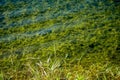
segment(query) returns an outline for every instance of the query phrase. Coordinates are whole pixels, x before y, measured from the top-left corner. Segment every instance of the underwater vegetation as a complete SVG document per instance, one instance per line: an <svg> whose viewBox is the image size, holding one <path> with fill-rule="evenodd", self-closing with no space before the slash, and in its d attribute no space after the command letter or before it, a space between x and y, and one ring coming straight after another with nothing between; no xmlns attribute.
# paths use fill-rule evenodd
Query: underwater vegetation
<svg viewBox="0 0 120 80"><path fill-rule="evenodd" d="M1 0L0 5L0 80L120 80L120 0Z"/></svg>

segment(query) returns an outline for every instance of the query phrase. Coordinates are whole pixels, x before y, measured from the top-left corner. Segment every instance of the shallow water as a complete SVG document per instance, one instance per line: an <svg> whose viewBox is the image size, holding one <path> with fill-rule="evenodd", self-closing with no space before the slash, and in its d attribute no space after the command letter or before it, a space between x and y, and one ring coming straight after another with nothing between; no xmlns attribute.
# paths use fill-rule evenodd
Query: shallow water
<svg viewBox="0 0 120 80"><path fill-rule="evenodd" d="M3 0L0 4L1 11L0 14L0 30L1 30L0 34L2 34L4 35L0 36L0 41L1 43L14 42L14 41L23 39L28 38L33 38L37 36L45 36L46 34L50 34L53 32L60 31L64 26L64 30L65 29L69 28L74 29L75 25L81 24L86 21L86 22L92 20L97 22L98 19L102 21L100 22L106 22L108 18L103 18L104 16L103 14L100 16L104 19L99 18L101 17L94 18L88 18L87 15L93 16L98 12L106 12L104 11L108 9L111 4L112 3L106 3L107 7L106 5L104 8L101 6L97 6L100 4L99 1L95 0L88 0L80 1L76 0L70 1L66 1L58 0L60 1L52 0L14 0L8 0L10 1ZM12 32L11 32L8 34L4 34L2 32L7 31L9 31L9 29L19 28L20 27L29 26L32 24L42 24L45 22L52 20L57 20L59 21L53 24L52 23L48 23L48 25L43 25L42 27L38 25L35 26L39 28L34 30L29 31L25 30L25 32L23 32L19 31L18 33ZM63 19L66 18L66 19L63 23L61 19ZM44 43L42 44L45 44L50 43L48 42ZM69 16L71 15L74 15L74 17ZM97 26L95 25L95 27L99 27ZM102 23L98 23L101 24L102 26ZM55 39L53 42L56 41ZM103 1L104 3L104 0ZM79 16L80 15L82 16Z"/></svg>
<svg viewBox="0 0 120 80"><path fill-rule="evenodd" d="M14 1L9 2L11 1L7 2L3 1L3 4L0 6L4 9L1 16L0 16L2 19L4 16L4 20L1 21L1 22L6 24L1 24L1 28L5 28L22 26L30 24L37 22L44 21L56 18L60 16L64 16L68 15L72 13L79 12L83 7L84 9L84 6L80 4L75 3L74 1L70 2L66 3L68 2L50 1L46 1L38 0L34 0L36 1L18 1L12 2ZM13 6L13 10L11 7L10 9L9 6L6 5L10 4L12 8L12 5ZM17 18L19 20L13 20ZM5 9L5 8L9 8L8 9L9 10ZM21 7L16 7L19 6ZM21 4L19 3L21 2Z"/></svg>

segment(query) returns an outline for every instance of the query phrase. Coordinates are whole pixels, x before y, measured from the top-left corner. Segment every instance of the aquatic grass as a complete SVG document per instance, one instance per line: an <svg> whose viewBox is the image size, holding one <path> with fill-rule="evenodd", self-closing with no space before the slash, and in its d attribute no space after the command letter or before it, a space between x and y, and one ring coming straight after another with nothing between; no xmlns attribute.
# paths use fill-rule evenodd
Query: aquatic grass
<svg viewBox="0 0 120 80"><path fill-rule="evenodd" d="M90 68L87 69L83 68L80 64L82 63L80 63L77 65L73 65L73 67L71 67L73 63L70 65L71 62L70 63L66 62L67 61L63 58L64 61L63 62L61 65L62 66L59 66L59 62L58 61L60 60L55 60L59 58L56 57L50 59L50 61L41 60L45 62L41 62L39 58L35 58L34 59L32 55L31 55L32 57L28 56L25 56L27 57L20 60L17 59L17 62L12 59L11 59L10 63L11 65L12 63L11 67L12 69L12 65L15 67L16 67L16 69L14 68L18 74L16 75L16 79L19 79L20 76L19 73L21 74L21 78L24 79L22 73L23 75L22 71L26 70L26 72L24 72L26 75L26 78L35 80L38 79L36 80L43 79L48 79L52 80L53 79L57 79L58 77L58 80L62 78L71 79L77 79L75 80L84 79L82 80L86 79L91 80L96 78L100 78L101 75L108 78L109 76L110 78L112 74L112 78L116 77L117 79L119 76L119 67L114 67L116 68L109 67L110 65L110 63L107 64L103 66L103 65L98 63L98 64L91 65ZM26 68L22 70L22 69L23 68L19 69L21 66L22 68L22 64L24 65L23 67L27 67ZM14 79L12 76L9 78ZM65 66L63 65L69 65L71 66ZM113 75L116 73L118 75ZM53 61L51 61L51 59L53 59ZM27 76L28 73L29 76ZM64 74L64 76L61 75ZM82 76L83 74L84 76L84 77ZM12 73L13 75L13 70ZM8 59L9 61L10 59ZM7 62L8 65L8 61ZM108 74L110 75L107 75Z"/></svg>
<svg viewBox="0 0 120 80"><path fill-rule="evenodd" d="M3 73L1 71L0 76L0 80L4 80Z"/></svg>
<svg viewBox="0 0 120 80"><path fill-rule="evenodd" d="M0 16L1 23L0 32L0 77L0 78L6 80L112 80L110 79L116 80L120 79L120 67L119 43L120 45L119 36L119 5L116 5L113 0L107 1L99 1L97 2L93 0L77 1L78 0L70 1L68 0L64 1L58 0L60 1L52 1L50 0L46 2L41 2L43 6L39 5L39 1L33 1L29 0L25 2L21 1L16 3L10 1L6 3L6 4L2 6L0 5L3 17L6 18L2 20ZM41 20L40 14L44 17L43 21L38 21ZM34 23L29 24L29 18ZM18 25L14 26L14 24L15 23ZM40 34L43 32L45 34Z"/></svg>

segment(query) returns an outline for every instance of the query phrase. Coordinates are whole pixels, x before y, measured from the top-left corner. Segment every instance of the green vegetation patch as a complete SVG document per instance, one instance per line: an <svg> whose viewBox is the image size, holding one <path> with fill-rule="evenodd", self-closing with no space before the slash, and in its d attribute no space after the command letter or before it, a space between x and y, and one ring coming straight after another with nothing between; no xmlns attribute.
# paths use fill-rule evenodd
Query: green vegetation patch
<svg viewBox="0 0 120 80"><path fill-rule="evenodd" d="M72 1L71 0L61 1L63 0L53 2L52 0L45 2L34 1L28 0L28 2L21 1L15 2L10 1L1 6L0 4L0 9L4 18L2 16L0 19L1 20L0 33L0 80L112 80L119 80L120 78L120 20L120 15L119 17L120 10L119 1L116 3L117 0L104 1L97 1L93 0L89 1L88 0L80 1L76 0ZM27 20L31 20L30 24ZM12 11L15 14L11 14ZM40 8L40 4L42 5Z"/></svg>

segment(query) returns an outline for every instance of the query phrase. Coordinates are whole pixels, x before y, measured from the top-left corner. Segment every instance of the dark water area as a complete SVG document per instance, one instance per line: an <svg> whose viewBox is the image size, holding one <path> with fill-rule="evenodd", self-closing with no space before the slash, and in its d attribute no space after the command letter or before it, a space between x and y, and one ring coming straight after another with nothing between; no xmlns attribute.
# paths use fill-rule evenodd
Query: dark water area
<svg viewBox="0 0 120 80"><path fill-rule="evenodd" d="M21 1L17 0L19 1L15 0L16 1L12 0L8 2L2 1L0 7L2 7L1 10L2 8L1 13L3 15L0 15L1 28L7 28L11 27L20 26L26 25L32 23L43 21L50 20L48 19L53 19L59 16L65 16L69 14L69 13L78 12L80 8L79 7L78 5L73 6L73 8L71 8L71 4L68 3L68 4L60 2L57 3L57 1L49 1L35 0L37 1L27 0L28 1L24 0L23 1L19 0ZM8 20L9 22L9 20L19 18L19 20L17 21L11 21L9 24L7 21L7 24L5 20L3 21L4 18L7 18ZM7 5L10 4L10 6ZM13 9L11 8L14 7ZM59 4L60 3L62 4ZM33 17L35 18L32 18Z"/></svg>
<svg viewBox="0 0 120 80"><path fill-rule="evenodd" d="M0 17L0 21L1 23L0 28L4 28L17 27L26 25L31 24L38 22L41 22L46 21L52 19L54 19L60 16L69 16L67 15L72 14L82 11L84 9L90 9L90 7L99 7L99 1L95 0L88 0L80 1L76 0L66 1L68 2L61 0L58 1L54 0L34 0L36 1L30 0L10 0L8 1L2 0L2 2L0 2L1 13ZM112 5L108 3L109 6ZM105 2L107 1L102 0Z"/></svg>

